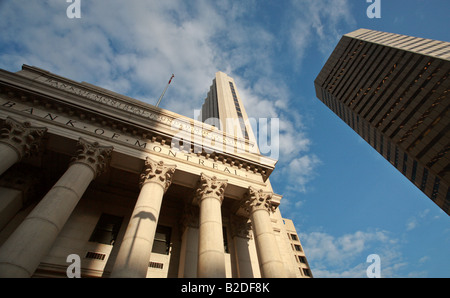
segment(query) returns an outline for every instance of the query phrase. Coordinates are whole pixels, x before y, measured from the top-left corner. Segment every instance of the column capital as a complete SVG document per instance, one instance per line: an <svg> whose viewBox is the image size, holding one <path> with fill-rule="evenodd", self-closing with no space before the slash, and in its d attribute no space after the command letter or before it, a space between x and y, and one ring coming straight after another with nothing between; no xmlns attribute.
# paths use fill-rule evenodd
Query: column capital
<svg viewBox="0 0 450 298"><path fill-rule="evenodd" d="M258 210L265 210L270 213L275 211L277 207L272 201L273 193L264 191L261 189L258 190L250 186L243 200L242 199L242 204L244 208L247 212L251 213Z"/></svg>
<svg viewBox="0 0 450 298"><path fill-rule="evenodd" d="M97 142L90 142L80 137L77 146L77 155L74 157L72 157L71 164L80 163L86 165L91 168L94 173L94 177L98 176L104 172L108 166L111 158L111 154L113 150L113 146L102 146Z"/></svg>
<svg viewBox="0 0 450 298"><path fill-rule="evenodd" d="M31 126L30 122L21 122L10 117L5 120L4 126L0 132L0 142L4 143L13 148L18 154L19 160L32 154L37 152L43 135L47 132L47 128L43 127L39 127Z"/></svg>
<svg viewBox="0 0 450 298"><path fill-rule="evenodd" d="M196 192L196 197L195 195L194 201L200 202L203 198L212 197L216 198L222 203L224 197L225 189L227 185L227 179L218 179L216 176L210 177L202 173L201 172L200 178Z"/></svg>
<svg viewBox="0 0 450 298"><path fill-rule="evenodd" d="M232 215L230 218L231 230L232 237L238 237L246 239L252 239L252 236L250 232L251 230L251 223L248 219L248 218L236 215Z"/></svg>
<svg viewBox="0 0 450 298"><path fill-rule="evenodd" d="M165 193L172 183L172 179L177 165L168 165L161 161L155 161L149 157L146 157L144 168L140 176L140 187L147 183L152 182L157 183L163 187Z"/></svg>
<svg viewBox="0 0 450 298"><path fill-rule="evenodd" d="M182 214L179 222L180 230L184 232L184 229L188 227L199 228L199 208L190 204L186 204L182 212Z"/></svg>

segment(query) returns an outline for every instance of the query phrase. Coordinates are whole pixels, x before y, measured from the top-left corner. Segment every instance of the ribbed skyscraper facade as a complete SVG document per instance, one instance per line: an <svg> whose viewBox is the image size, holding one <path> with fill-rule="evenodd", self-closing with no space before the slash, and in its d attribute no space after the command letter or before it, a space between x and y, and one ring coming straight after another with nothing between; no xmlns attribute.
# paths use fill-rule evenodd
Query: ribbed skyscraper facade
<svg viewBox="0 0 450 298"><path fill-rule="evenodd" d="M316 79L315 86L317 97L344 121L398 170L421 190L443 210L450 215L450 168L449 164L450 136L449 98L450 82L450 42L427 39L364 29L360 29L343 36Z"/></svg>

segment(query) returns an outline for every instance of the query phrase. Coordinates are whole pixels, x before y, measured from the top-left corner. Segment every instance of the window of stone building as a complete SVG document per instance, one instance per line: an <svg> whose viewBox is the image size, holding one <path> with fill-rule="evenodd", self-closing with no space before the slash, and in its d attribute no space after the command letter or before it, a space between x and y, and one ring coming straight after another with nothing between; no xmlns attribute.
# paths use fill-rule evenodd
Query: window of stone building
<svg viewBox="0 0 450 298"><path fill-rule="evenodd" d="M294 244L294 249L297 251L302 251L301 246L296 244Z"/></svg>
<svg viewBox="0 0 450 298"><path fill-rule="evenodd" d="M225 253L229 253L229 248L228 244L227 231L225 227L223 227L223 237L224 247L224 251Z"/></svg>
<svg viewBox="0 0 450 298"><path fill-rule="evenodd" d="M305 268L301 268L301 270L302 270L304 275L307 276L311 276L311 271L310 270Z"/></svg>
<svg viewBox="0 0 450 298"><path fill-rule="evenodd" d="M302 256L298 256L298 259L300 263L302 263L306 264L307 262L306 263L306 258Z"/></svg>
<svg viewBox="0 0 450 298"><path fill-rule="evenodd" d="M123 217L120 217L108 214L103 213L100 217L94 230L89 240L89 241L94 242L110 245L114 245L116 239L122 223Z"/></svg>
<svg viewBox="0 0 450 298"><path fill-rule="evenodd" d="M170 248L171 228L170 227L158 225L156 230L152 251L154 253L164 254L168 255L170 250Z"/></svg>

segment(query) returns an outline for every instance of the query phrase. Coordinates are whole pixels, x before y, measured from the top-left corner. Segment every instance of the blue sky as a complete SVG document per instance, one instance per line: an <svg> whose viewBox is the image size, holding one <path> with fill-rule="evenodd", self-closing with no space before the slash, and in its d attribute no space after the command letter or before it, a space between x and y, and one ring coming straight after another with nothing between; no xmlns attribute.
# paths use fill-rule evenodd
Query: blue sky
<svg viewBox="0 0 450 298"><path fill-rule="evenodd" d="M450 41L450 2L443 0L381 0L381 19L369 19L365 11L370 4L363 0L300 0L296 1L246 0L239 1L175 0L156 1L80 0L81 19L69 19L65 12L70 3L63 0L39 1L2 1L0 7L0 68L15 72L20 70L22 64L33 65L77 81L85 81L152 104L156 102L172 73L176 75L160 106L189 117L194 117L194 110L200 108L216 71L222 71L234 78L250 118L280 118L280 155L277 167L271 178L275 192L283 195L281 210L283 216L294 220L313 273L315 277L366 277L367 255L377 254L381 257L381 277L450 277L450 218L316 98L313 82L342 35L360 28L365 28L440 40Z"/></svg>

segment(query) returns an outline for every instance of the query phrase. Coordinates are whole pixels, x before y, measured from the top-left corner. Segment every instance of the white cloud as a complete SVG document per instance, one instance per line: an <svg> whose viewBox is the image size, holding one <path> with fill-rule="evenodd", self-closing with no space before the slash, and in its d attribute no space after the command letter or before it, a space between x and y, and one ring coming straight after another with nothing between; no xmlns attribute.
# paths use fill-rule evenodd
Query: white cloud
<svg viewBox="0 0 450 298"><path fill-rule="evenodd" d="M413 230L425 220L426 220L428 215L430 211L430 209L426 209L422 211L416 216L414 216L409 218L407 223L406 224L406 230L409 231Z"/></svg>
<svg viewBox="0 0 450 298"><path fill-rule="evenodd" d="M297 55L297 63L300 64L304 56L307 47L317 47L323 54L327 56L341 36L348 32L341 32L337 29L341 23L349 25L355 24L355 21L351 13L349 0L301 0L293 2L293 6L291 11L290 18L292 24L290 28L290 42Z"/></svg>
<svg viewBox="0 0 450 298"><path fill-rule="evenodd" d="M380 230L372 231L368 231L359 231L337 237L324 232L300 233L300 238L307 254L308 261L315 277L366 277L366 270L370 263L367 263L367 256L371 254L379 254L381 261L381 277L394 277L399 275L399 271L409 264L402 260L402 256L399 249L399 241L393 238L389 232Z"/></svg>
<svg viewBox="0 0 450 298"><path fill-rule="evenodd" d="M316 155L309 153L311 141L306 132L301 113L293 107L293 95L285 81L286 74L277 72L279 50L286 45L294 45L297 59L303 59L303 51L312 36L317 36L322 43L337 34L333 26L341 21L350 22L347 1L294 1L286 4L286 17L280 27L269 27L265 22L249 22L248 19L259 20L257 13L259 1L236 1L226 0L215 2L203 0L192 1L174 0L161 1L137 0L125 2L117 0L81 1L82 19L68 19L66 15L67 2L56 0L2 3L0 14L0 44L6 45L0 52L0 67L12 71L19 70L22 64L30 64L74 80L85 81L155 105L173 72L175 77L162 102L161 107L193 118L194 109L199 109L208 91L215 72L221 70L234 77L249 116L257 118L279 118L280 128L279 139L274 139L279 145L279 171L292 174L288 191L306 191L306 185L313 176L315 167L321 163ZM282 55L290 55L287 49ZM285 32L286 25L292 29Z"/></svg>

